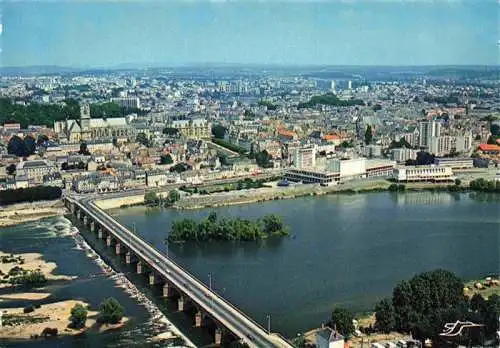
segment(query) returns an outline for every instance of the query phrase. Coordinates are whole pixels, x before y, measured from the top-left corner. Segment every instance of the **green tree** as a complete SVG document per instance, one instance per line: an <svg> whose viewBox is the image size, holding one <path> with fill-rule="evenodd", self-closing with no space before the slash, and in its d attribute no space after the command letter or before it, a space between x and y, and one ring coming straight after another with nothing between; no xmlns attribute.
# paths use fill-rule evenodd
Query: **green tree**
<svg viewBox="0 0 500 348"><path fill-rule="evenodd" d="M82 155L88 155L86 156L90 155L90 153L87 146L86 142L84 142L80 143L79 153L78 151L78 153Z"/></svg>
<svg viewBox="0 0 500 348"><path fill-rule="evenodd" d="M161 160L160 160L162 165L166 165L174 163L173 162L173 160L170 154L165 154L167 155L161 155Z"/></svg>
<svg viewBox="0 0 500 348"><path fill-rule="evenodd" d="M264 216L262 220L264 233L268 234L269 235L277 234L281 233L284 229L284 225L282 217L275 214L268 214Z"/></svg>
<svg viewBox="0 0 500 348"><path fill-rule="evenodd" d="M496 142L495 138L491 135L488 137L487 144L496 144Z"/></svg>
<svg viewBox="0 0 500 348"><path fill-rule="evenodd" d="M367 145L371 144L373 136L372 129L371 125L368 125L365 132L365 144Z"/></svg>
<svg viewBox="0 0 500 348"><path fill-rule="evenodd" d="M141 132L137 134L136 138L136 142L137 142L147 147L149 147L149 140L146 135L145 133Z"/></svg>
<svg viewBox="0 0 500 348"><path fill-rule="evenodd" d="M461 184L461 180L457 178L456 180L455 178L455 184L456 186L460 186Z"/></svg>
<svg viewBox="0 0 500 348"><path fill-rule="evenodd" d="M260 167L267 168L269 168L273 166L273 165L271 161L271 157L267 151L265 150L262 151L256 154L255 158L257 163Z"/></svg>
<svg viewBox="0 0 500 348"><path fill-rule="evenodd" d="M18 136L14 134L9 140L7 147L8 154L12 154L18 157L24 157L28 156L28 152L27 151L25 142Z"/></svg>
<svg viewBox="0 0 500 348"><path fill-rule="evenodd" d="M178 135L179 131L177 128L169 127L167 127L163 129L163 134L167 135L168 136L173 136Z"/></svg>
<svg viewBox="0 0 500 348"><path fill-rule="evenodd" d="M87 310L83 305L79 304L75 304L72 308L71 310L71 314L69 319L70 321L70 327L77 329L85 327L85 325L87 318L88 311Z"/></svg>
<svg viewBox="0 0 500 348"><path fill-rule="evenodd" d="M146 205L154 205L158 204L159 200L159 199L158 195L156 191L149 191L145 193L144 197L144 201Z"/></svg>
<svg viewBox="0 0 500 348"><path fill-rule="evenodd" d="M347 310L343 308L337 307L333 310L331 317L331 327L336 329L343 335L348 338L354 333L355 329L353 322L353 315Z"/></svg>
<svg viewBox="0 0 500 348"><path fill-rule="evenodd" d="M227 166L229 163L227 155L223 154L219 156L219 160L221 165Z"/></svg>
<svg viewBox="0 0 500 348"><path fill-rule="evenodd" d="M26 155L28 156L36 152L36 142L34 138L30 135L28 135L24 138L23 142L24 141L26 151Z"/></svg>
<svg viewBox="0 0 500 348"><path fill-rule="evenodd" d="M374 309L376 321L375 324L376 329L385 333L389 333L394 329L396 321L395 320L395 315L394 310L391 299L384 299L377 303Z"/></svg>
<svg viewBox="0 0 500 348"><path fill-rule="evenodd" d="M211 130L214 137L218 139L224 139L227 129L223 126L219 124L214 124L216 125L213 125Z"/></svg>
<svg viewBox="0 0 500 348"><path fill-rule="evenodd" d="M124 314L124 309L116 299L111 297L104 300L100 305L100 313L98 319L98 323L103 323L116 324L120 322Z"/></svg>
<svg viewBox="0 0 500 348"><path fill-rule="evenodd" d="M14 164L10 164L10 165L6 167L6 173L9 175L14 175L16 171L16 165Z"/></svg>
<svg viewBox="0 0 500 348"><path fill-rule="evenodd" d="M168 194L168 195L167 199L169 204L171 205L178 201L180 198L180 193L176 190L171 190Z"/></svg>

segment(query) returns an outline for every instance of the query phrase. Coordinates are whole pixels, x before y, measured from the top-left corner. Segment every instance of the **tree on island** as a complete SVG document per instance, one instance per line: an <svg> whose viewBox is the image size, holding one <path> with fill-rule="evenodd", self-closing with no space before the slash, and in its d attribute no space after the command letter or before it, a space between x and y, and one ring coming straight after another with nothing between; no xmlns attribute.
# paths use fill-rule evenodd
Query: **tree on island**
<svg viewBox="0 0 500 348"><path fill-rule="evenodd" d="M83 305L79 304L75 304L71 310L71 314L69 319L70 321L70 327L75 329L79 329L85 327L85 325L87 318L88 311L87 310Z"/></svg>
<svg viewBox="0 0 500 348"><path fill-rule="evenodd" d="M111 297L104 300L100 305L100 314L98 318L98 322L104 324L104 323L111 324L116 324L120 322L124 314L124 308L120 304L115 298Z"/></svg>
<svg viewBox="0 0 500 348"><path fill-rule="evenodd" d="M355 329L353 322L353 315L347 310L343 308L337 307L332 311L331 320L329 326L337 330L341 334L345 337L348 338L354 333Z"/></svg>
<svg viewBox="0 0 500 348"><path fill-rule="evenodd" d="M288 234L288 230L285 227L281 218L273 215L266 215L264 218L253 221L241 218L227 219L225 218L219 219L215 213L211 213L208 217L201 221L197 222L191 219L184 219L173 221L171 229L168 236L168 241L175 242L218 240L235 240L250 241L263 239L275 236L283 236Z"/></svg>

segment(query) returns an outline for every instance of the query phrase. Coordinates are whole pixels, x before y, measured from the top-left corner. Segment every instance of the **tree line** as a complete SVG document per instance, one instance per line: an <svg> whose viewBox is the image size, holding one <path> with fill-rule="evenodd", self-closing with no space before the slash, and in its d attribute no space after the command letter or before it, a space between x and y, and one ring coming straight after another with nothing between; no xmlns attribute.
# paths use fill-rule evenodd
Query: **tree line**
<svg viewBox="0 0 500 348"><path fill-rule="evenodd" d="M417 275L408 281L402 281L394 287L392 297L381 300L375 307L375 315L376 319L375 330L387 333L393 331L411 333L413 337L422 341L430 339L438 346L443 343L440 334L443 330L445 323L452 323L458 320L463 321L471 321L477 324L484 324L484 333L488 336L493 335L498 328L498 317L500 313L500 296L492 295L488 300L484 300L481 295L477 294L470 299L464 296L464 285L461 279L451 272L439 269L434 271L426 272ZM481 338L473 335L469 338L476 341Z"/></svg>
<svg viewBox="0 0 500 348"><path fill-rule="evenodd" d="M0 124L9 123L20 123L22 128L26 128L30 125L43 125L51 128L56 121L62 121L66 119L79 119L80 115L80 106L77 100L71 98L65 99L63 104L44 104L32 102L28 105L16 104L9 98L0 98ZM141 110L121 107L117 103L108 102L100 104L90 104L90 116L93 118L109 118L122 117L133 112L141 114Z"/></svg>
<svg viewBox="0 0 500 348"><path fill-rule="evenodd" d="M35 187L25 188L11 189L0 191L0 205L5 205L24 202L31 202L43 200L49 200L60 199L62 192L61 188L57 187L49 186L37 186Z"/></svg>
<svg viewBox="0 0 500 348"><path fill-rule="evenodd" d="M364 101L357 99L343 100L339 99L336 95L332 94L325 94L323 95L315 96L311 97L308 102L299 103L298 106L299 109L304 108L311 108L317 105L323 105L343 107L354 106L361 106L365 105Z"/></svg>
<svg viewBox="0 0 500 348"><path fill-rule="evenodd" d="M284 225L282 217L272 214L265 215L262 219L252 220L237 218L230 219L224 218L219 219L215 212L211 212L208 217L199 222L192 219L184 219L173 221L167 241L174 242L197 241L220 240L226 240L237 241L235 240L250 241L259 240L274 236L284 236L289 234L288 230Z"/></svg>

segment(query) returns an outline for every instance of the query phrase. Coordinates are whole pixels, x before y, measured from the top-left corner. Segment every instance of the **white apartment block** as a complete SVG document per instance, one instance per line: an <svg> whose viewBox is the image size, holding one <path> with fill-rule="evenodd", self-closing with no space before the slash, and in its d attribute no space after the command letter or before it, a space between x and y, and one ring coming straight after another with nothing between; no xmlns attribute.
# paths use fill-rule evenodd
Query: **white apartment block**
<svg viewBox="0 0 500 348"><path fill-rule="evenodd" d="M454 137L452 136L436 136L430 138L430 141L428 145L430 153L435 155L438 156L442 156L450 153L453 147Z"/></svg>
<svg viewBox="0 0 500 348"><path fill-rule="evenodd" d="M439 137L441 134L441 125L439 122L433 121L425 121L419 123L419 146L422 147L428 148L430 145L430 141L432 137Z"/></svg>
<svg viewBox="0 0 500 348"><path fill-rule="evenodd" d="M396 148L392 149L392 159L397 162L400 163L406 162L408 160L416 160L418 150L406 148L402 147L404 148Z"/></svg>

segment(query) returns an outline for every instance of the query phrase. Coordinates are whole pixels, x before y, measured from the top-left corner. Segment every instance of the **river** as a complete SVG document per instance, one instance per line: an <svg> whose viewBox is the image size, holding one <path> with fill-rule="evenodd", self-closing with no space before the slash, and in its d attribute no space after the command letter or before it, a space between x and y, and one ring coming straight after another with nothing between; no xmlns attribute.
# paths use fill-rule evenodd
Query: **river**
<svg viewBox="0 0 500 348"><path fill-rule="evenodd" d="M259 242L214 242L202 244L169 245L169 256L207 283L211 274L214 289L257 321L265 325L266 315L270 314L272 329L290 337L327 321L334 305L344 306L355 312L371 310L376 301L391 294L392 288L398 281L410 278L417 273L438 268L447 269L466 279L475 278L499 271L500 219L500 196L487 196L478 194L417 192L400 194L384 192L356 195L333 195L264 202L255 204L188 211L135 207L112 211L119 221L131 227L135 223L138 233L166 252L165 241L172 221L185 217L201 219L214 210L220 216L233 217L258 218L268 213L280 214L290 228L291 236L282 239Z"/></svg>
<svg viewBox="0 0 500 348"><path fill-rule="evenodd" d="M55 340L14 341L0 340L0 347L150 347L155 346L151 339L156 335L165 331L164 325L158 321L157 315L153 311L155 306L142 299L136 299L130 291L119 286L122 274L111 274L103 272L103 262L100 258L77 233L78 229L66 217L53 217L9 227L0 228L0 250L9 253L41 253L44 260L57 263L57 267L54 273L72 276L77 276L77 280L56 282L50 282L40 292L50 292L52 296L39 301L5 300L0 303L2 308L24 307L36 303L42 304L66 300L77 299L88 302L92 309L97 309L102 301L108 297L115 297L124 307L126 316L130 317L130 321L121 329L102 333L88 332L79 337L62 337ZM143 292L148 290L143 286L146 281L139 281L139 286ZM94 245L99 249L106 249L103 242ZM0 289L0 294L10 293L11 289ZM113 262L113 256L109 261Z"/></svg>

